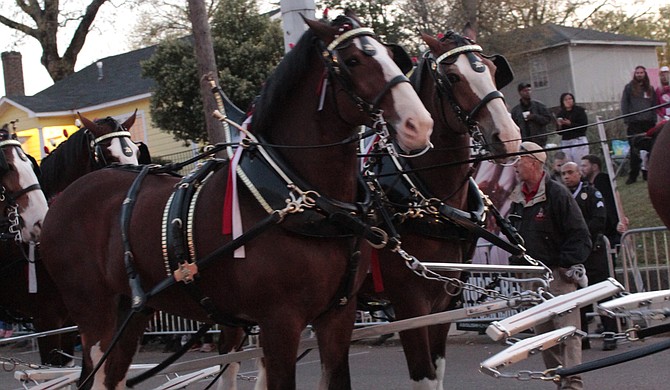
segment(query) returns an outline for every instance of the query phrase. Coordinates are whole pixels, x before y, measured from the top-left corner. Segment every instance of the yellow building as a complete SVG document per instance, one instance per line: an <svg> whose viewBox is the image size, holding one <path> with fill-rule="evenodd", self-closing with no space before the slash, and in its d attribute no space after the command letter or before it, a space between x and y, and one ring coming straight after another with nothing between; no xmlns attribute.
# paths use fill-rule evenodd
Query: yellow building
<svg viewBox="0 0 670 390"><path fill-rule="evenodd" d="M134 126L130 129L133 141L142 141L148 146L152 157L164 160L180 161L193 156L197 151L197 145L193 144L185 147L184 142L175 140L171 134L160 129L153 127L150 112L150 100L154 83L152 79L142 78L140 62L149 58L155 50L154 46L122 54L105 58L71 75L48 88L32 96L23 96L23 82L21 78L19 91L12 93L16 88L6 87L8 96L0 97L0 125L7 123L14 128L25 150L39 161L51 150L66 138L64 133L71 134L79 128L74 125L79 113L91 120L110 116L122 122L137 109L137 116ZM22 77L19 54L18 66L16 61L3 63L6 81L15 82ZM7 53L3 53L3 61Z"/></svg>

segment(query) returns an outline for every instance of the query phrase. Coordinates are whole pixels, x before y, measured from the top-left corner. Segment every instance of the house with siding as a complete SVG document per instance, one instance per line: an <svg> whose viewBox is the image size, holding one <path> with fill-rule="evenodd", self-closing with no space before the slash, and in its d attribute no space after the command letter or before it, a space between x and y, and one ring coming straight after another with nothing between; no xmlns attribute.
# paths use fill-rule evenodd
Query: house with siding
<svg viewBox="0 0 670 390"><path fill-rule="evenodd" d="M658 85L658 67L668 64L658 64L657 48L664 46L663 42L638 37L544 23L544 25L521 29L496 37L494 41L486 43L487 51L493 51L506 55L515 73L515 82L502 89L511 108L518 103L517 85L521 82L529 82L533 88L533 98L541 101L549 107L558 108L561 92L572 92L575 96L578 104L593 109L605 108L615 113L619 108L619 103L624 86L632 79L634 69L638 64L646 67L653 85Z"/></svg>
<svg viewBox="0 0 670 390"><path fill-rule="evenodd" d="M122 54L104 58L88 66L32 96L24 96L20 53L6 52L2 54L7 96L0 98L0 124L11 123L24 147L25 151L33 156L39 161L51 150L65 139L64 131L69 134L79 129L74 125L79 113L90 119L101 118L111 116L122 122L137 110L137 118L131 130L133 141L141 141L147 144L153 157L160 157L164 160L170 160L173 155L180 154L179 161L196 154L198 145L191 143L187 145L182 141L175 140L171 134L152 125L150 109L150 101L154 84L152 79L141 77L141 62L148 59L154 53L156 45Z"/></svg>

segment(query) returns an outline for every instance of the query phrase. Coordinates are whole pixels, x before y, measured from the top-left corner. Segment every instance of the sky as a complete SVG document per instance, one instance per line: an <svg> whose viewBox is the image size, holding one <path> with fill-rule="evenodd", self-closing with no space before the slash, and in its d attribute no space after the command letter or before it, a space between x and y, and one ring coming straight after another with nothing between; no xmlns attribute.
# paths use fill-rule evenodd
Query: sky
<svg viewBox="0 0 670 390"><path fill-rule="evenodd" d="M134 14L113 9L113 2L104 4L99 11L97 23L94 23L94 29L88 34L86 42L78 58L75 69L77 71L95 62L99 59L126 52L131 50L129 38L137 21ZM40 64L41 48L35 39L29 37L19 38L21 36L0 23L0 52L9 51L19 51L22 55L25 89L26 95L31 96L52 85L53 83L45 68ZM670 0L638 0L635 5L639 7L656 7L670 3ZM62 52L72 35L59 36L59 48ZM5 95L4 75L0 71L0 97ZM104 19L106 13L108 15L116 11L114 23ZM268 6L269 1L263 1L260 8ZM610 1L610 3L616 3L621 1ZM75 1L85 2L84 0Z"/></svg>

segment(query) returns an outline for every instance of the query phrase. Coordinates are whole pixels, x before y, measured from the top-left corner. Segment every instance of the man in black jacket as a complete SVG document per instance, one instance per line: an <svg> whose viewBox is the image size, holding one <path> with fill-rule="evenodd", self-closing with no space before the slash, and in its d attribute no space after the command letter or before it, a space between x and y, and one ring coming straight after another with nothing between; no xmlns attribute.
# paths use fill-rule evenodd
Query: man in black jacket
<svg viewBox="0 0 670 390"><path fill-rule="evenodd" d="M584 270L583 266L591 251L591 241L586 223L578 206L565 186L551 179L543 169L546 161L546 154L539 145L532 142L522 142L521 151L530 153L520 157L514 166L519 183L511 195L512 205L509 217L525 241L525 245L528 255L541 261L553 271L554 278L547 291L556 296L576 291L578 282L585 286L585 277L579 277ZM577 335L568 338L561 344L542 352L546 368L554 368L558 366L571 367L581 363L581 341ZM570 325L581 328L579 311L573 311L556 317L550 321L535 327L536 333L543 333ZM583 389L582 376L577 375L561 379L559 389Z"/></svg>
<svg viewBox="0 0 670 390"><path fill-rule="evenodd" d="M587 224L593 246L585 265L589 285L604 281L610 276L609 259L605 243L604 236L607 218L607 213L603 196L600 191L587 181L583 181L579 166L574 162L568 162L561 167L562 181L571 192L573 197L577 203ZM616 320L606 316L600 317L604 332L617 332ZM588 334L587 313L594 311L592 305L588 305L580 309L582 330ZM616 341L612 338L605 338L603 344L603 350L612 350L616 348ZM589 338L584 338L582 342L582 349L590 348Z"/></svg>
<svg viewBox="0 0 670 390"><path fill-rule="evenodd" d="M540 145L545 145L548 137L547 130L547 126L553 118L551 113L543 103L531 98L531 93L532 89L529 83L522 82L518 86L518 92L520 97L519 104L514 107L511 111L511 116L515 123L519 126L521 134L522 140L527 141L531 141Z"/></svg>

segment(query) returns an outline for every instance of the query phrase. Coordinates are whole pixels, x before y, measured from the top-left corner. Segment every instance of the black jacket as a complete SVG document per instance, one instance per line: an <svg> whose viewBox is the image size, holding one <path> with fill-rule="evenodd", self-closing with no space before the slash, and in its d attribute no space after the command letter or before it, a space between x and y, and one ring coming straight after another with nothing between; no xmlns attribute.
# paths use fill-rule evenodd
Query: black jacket
<svg viewBox="0 0 670 390"><path fill-rule="evenodd" d="M524 239L528 255L542 262L549 267L557 267L568 268L573 265L585 263L591 251L591 240L587 225L578 206L566 187L550 179L546 173L540 186L537 195L526 203L519 183L511 195L512 204L509 218Z"/></svg>

